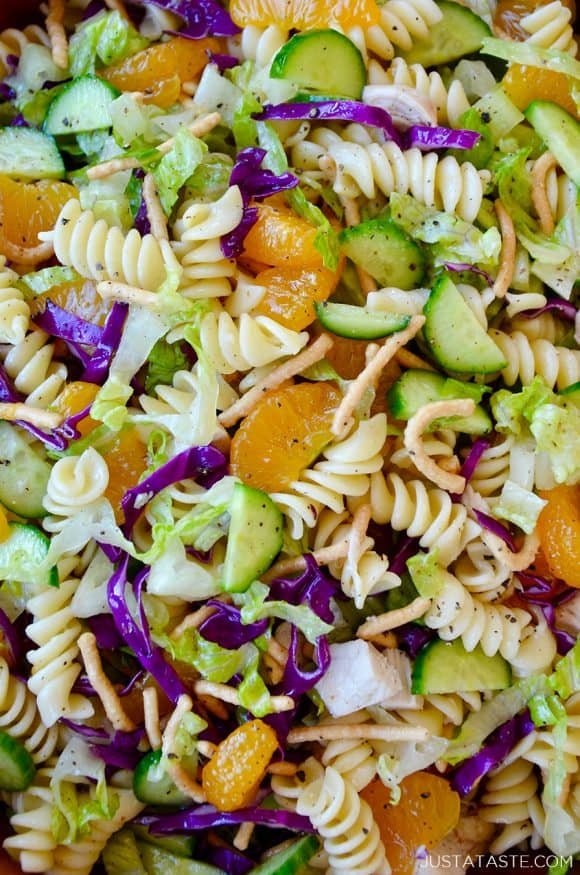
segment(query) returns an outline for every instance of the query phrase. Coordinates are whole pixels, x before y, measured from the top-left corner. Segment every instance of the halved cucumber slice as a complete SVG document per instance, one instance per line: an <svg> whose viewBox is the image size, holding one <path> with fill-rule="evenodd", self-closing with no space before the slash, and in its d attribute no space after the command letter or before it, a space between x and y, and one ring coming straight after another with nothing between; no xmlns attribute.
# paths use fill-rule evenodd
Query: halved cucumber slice
<svg viewBox="0 0 580 875"><path fill-rule="evenodd" d="M435 284L424 308L426 320L424 327L424 336L433 357L444 368L452 372L470 374L486 374L499 372L508 365L503 354L479 322L448 275L444 275Z"/></svg>
<svg viewBox="0 0 580 875"><path fill-rule="evenodd" d="M262 574L268 569L282 548L283 534L283 525L282 514L269 496L260 490L239 483L235 485L230 508L231 519L228 534L227 545L223 568L223 586L227 592L243 592Z"/></svg>
<svg viewBox="0 0 580 875"><path fill-rule="evenodd" d="M2 730L0 730L0 790L12 792L26 790L33 780L36 771L32 756L20 742Z"/></svg>
<svg viewBox="0 0 580 875"><path fill-rule="evenodd" d="M418 244L412 240L389 218L379 217L341 231L339 239L344 253L356 264L363 268L382 286L391 286L406 290L419 286L424 274L425 259L422 251Z"/></svg>
<svg viewBox="0 0 580 875"><path fill-rule="evenodd" d="M152 844L170 852L179 857L191 857L195 847L195 838L193 834L183 835L178 834L156 835L152 834L146 826L132 823L130 827L138 840Z"/></svg>
<svg viewBox="0 0 580 875"><path fill-rule="evenodd" d="M569 113L557 104L541 100L535 100L527 108L524 113L528 120L553 154L562 168L570 177L576 186L580 186L580 123Z"/></svg>
<svg viewBox="0 0 580 875"><path fill-rule="evenodd" d="M64 176L65 170L64 163L54 139L50 136L32 128L16 127L5 127L0 129L0 173L21 179L31 179L60 178Z"/></svg>
<svg viewBox="0 0 580 875"><path fill-rule="evenodd" d="M272 78L289 80L301 88L308 89L329 95L335 95L359 100L367 80L365 63L360 51L350 39L337 31L328 29L300 33L293 36L277 53L272 63L270 74Z"/></svg>
<svg viewBox="0 0 580 875"><path fill-rule="evenodd" d="M9 510L21 517L30 518L40 518L46 515L43 502L51 469L50 463L44 458L26 441L15 427L7 422L0 422L0 503Z"/></svg>
<svg viewBox="0 0 580 875"><path fill-rule="evenodd" d="M53 586L59 586L58 570L55 566L47 572L39 570L49 550L50 540L37 526L15 522L9 522L10 536L0 543L0 579L23 583L41 583Z"/></svg>
<svg viewBox="0 0 580 875"><path fill-rule="evenodd" d="M135 769L133 779L133 790L138 800L148 805L161 806L176 806L186 804L190 799L179 790L167 773L160 766L161 750L155 750L148 753L140 760Z"/></svg>
<svg viewBox="0 0 580 875"><path fill-rule="evenodd" d="M126 828L116 833L110 838L102 852L102 862L106 871L107 875L148 875L143 865L134 833L130 829Z"/></svg>
<svg viewBox="0 0 580 875"><path fill-rule="evenodd" d="M449 63L479 50L485 37L493 36L489 26L471 10L450 0L439 0L438 5L444 16L440 21L429 27L429 41L414 40L411 50L400 53L409 64L418 63L426 67Z"/></svg>
<svg viewBox="0 0 580 875"><path fill-rule="evenodd" d="M379 311L371 311L365 308L346 304L325 302L315 304L316 314L322 326L336 335L353 339L366 340L378 339L387 336L403 329L407 326L410 320L410 316Z"/></svg>
<svg viewBox="0 0 580 875"><path fill-rule="evenodd" d="M417 413L425 404L442 400L462 398L471 398L478 403L481 399L484 387L458 381L433 372L417 369L411 369L406 371L392 386L387 394L387 402L390 410L397 419L407 420ZM492 420L479 404L472 415L468 417L447 417L432 421L429 431L450 427L464 433L478 435L488 433L492 428Z"/></svg>
<svg viewBox="0 0 580 875"><path fill-rule="evenodd" d="M144 842L138 844L141 857L148 875L227 875L222 870L212 865L177 856L157 846Z"/></svg>
<svg viewBox="0 0 580 875"><path fill-rule="evenodd" d="M53 135L67 135L109 128L112 123L110 108L113 101L119 96L120 92L107 82L95 76L85 75L75 79L56 96L49 106L43 127L46 132Z"/></svg>
<svg viewBox="0 0 580 875"><path fill-rule="evenodd" d="M294 843L251 870L251 875L296 875L320 848L320 841L315 835L309 835L295 841Z"/></svg>
<svg viewBox="0 0 580 875"><path fill-rule="evenodd" d="M489 690L501 690L511 685L511 669L508 662L498 653L490 657L485 654L480 645L468 653L459 638L449 643L438 639L424 646L415 660L412 672L412 694L437 694Z"/></svg>

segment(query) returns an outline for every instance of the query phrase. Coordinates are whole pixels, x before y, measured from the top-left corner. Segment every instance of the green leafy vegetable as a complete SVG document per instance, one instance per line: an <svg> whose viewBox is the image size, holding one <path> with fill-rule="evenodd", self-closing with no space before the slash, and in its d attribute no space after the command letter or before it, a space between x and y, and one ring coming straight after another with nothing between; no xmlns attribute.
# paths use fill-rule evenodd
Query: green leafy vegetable
<svg viewBox="0 0 580 875"><path fill-rule="evenodd" d="M183 128L178 133L175 138L174 144L170 151L163 156L153 172L162 206L165 213L169 215L178 197L179 191L200 164L207 150L207 146L203 142L192 135L187 129Z"/></svg>
<svg viewBox="0 0 580 875"><path fill-rule="evenodd" d="M493 508L494 516L514 523L526 533L531 534L535 528L539 514L547 502L532 492L523 488L516 483L508 479L504 484L499 501Z"/></svg>
<svg viewBox="0 0 580 875"><path fill-rule="evenodd" d="M307 604L292 605L285 601L277 600L266 601L270 591L269 587L256 580L247 591L238 595L237 600L241 607L241 618L243 623L249 624L263 618L274 617L287 621L297 626L311 643L315 642L317 638L328 633L332 630L332 626L320 619Z"/></svg>
<svg viewBox="0 0 580 875"><path fill-rule="evenodd" d="M145 380L145 389L148 394L153 393L157 385L162 384L169 385L177 371L188 368L189 362L180 343L169 344L165 338L160 338L152 349L148 361L148 368Z"/></svg>
<svg viewBox="0 0 580 875"><path fill-rule="evenodd" d="M118 11L104 12L92 17L80 26L71 39L69 45L69 59L71 76L76 77L95 72L98 65L110 65L134 54L148 45L148 40L142 37Z"/></svg>

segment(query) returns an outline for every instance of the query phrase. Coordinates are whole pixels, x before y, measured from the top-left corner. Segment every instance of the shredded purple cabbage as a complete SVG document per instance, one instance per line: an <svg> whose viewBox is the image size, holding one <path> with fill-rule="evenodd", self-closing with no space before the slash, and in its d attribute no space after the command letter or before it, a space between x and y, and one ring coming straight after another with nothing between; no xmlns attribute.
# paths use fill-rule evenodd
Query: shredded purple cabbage
<svg viewBox="0 0 580 875"><path fill-rule="evenodd" d="M120 750L114 747L113 744L108 745L90 744L89 747L92 754L100 759L107 765L112 766L117 769L134 770L142 755L138 750L129 751L127 750Z"/></svg>
<svg viewBox="0 0 580 875"><path fill-rule="evenodd" d="M257 208L249 206L251 200L261 200L271 195L293 188L298 185L299 180L294 174L287 172L277 175L267 169L262 169L261 165L266 153L264 149L253 147L249 147L239 152L229 179L230 185L238 185L242 196L244 209L242 218L238 226L221 238L221 248L225 257L234 258L242 252L245 237L258 218L258 212Z"/></svg>
<svg viewBox="0 0 580 875"><path fill-rule="evenodd" d="M101 649L114 649L123 646L123 640L118 631L114 621L110 614L100 614L90 617L87 621L91 631L95 635L97 646Z"/></svg>
<svg viewBox="0 0 580 875"><path fill-rule="evenodd" d="M69 420L65 420L60 426L48 433L42 430L33 424L24 421L16 420L15 424L27 431L51 449L61 451L66 449L70 440L77 436L76 430L69 425ZM15 388L12 383L2 364L0 362L0 401L10 403L24 402L24 398Z"/></svg>
<svg viewBox="0 0 580 875"><path fill-rule="evenodd" d="M517 548L510 532L504 525L490 515L478 510L474 510L474 513L479 524L484 528L488 530L505 542L509 549L513 552L517 552Z"/></svg>
<svg viewBox="0 0 580 875"><path fill-rule="evenodd" d="M576 317L577 309L572 302L562 299L550 299L543 307L529 310L521 311L518 316L529 319L535 318L547 312L553 312L561 318L574 322Z"/></svg>
<svg viewBox="0 0 580 875"><path fill-rule="evenodd" d="M146 203L142 193L139 208L134 219L134 226L143 237L151 233L151 226L148 215Z"/></svg>
<svg viewBox="0 0 580 875"><path fill-rule="evenodd" d="M214 607L216 611L199 626L199 633L207 640L213 642L228 650L235 650L265 633L268 627L268 619L265 618L256 622L244 625L241 620L241 614L240 609L234 606L214 599L207 601L208 606Z"/></svg>
<svg viewBox="0 0 580 875"><path fill-rule="evenodd" d="M90 360L81 378L83 381L101 384L106 379L113 356L117 350L120 342L128 309L128 304L115 301L107 317L100 339Z"/></svg>
<svg viewBox="0 0 580 875"><path fill-rule="evenodd" d="M416 554L419 549L419 539L405 536L395 555L389 565L389 570L394 573L400 575L406 571L406 566L407 560Z"/></svg>
<svg viewBox="0 0 580 875"><path fill-rule="evenodd" d="M180 695L188 693L187 689L175 671L165 660L162 651L151 640L147 623L143 622L145 613L139 608L143 627L138 626L129 610L126 600L127 573L129 557L126 553L108 582L108 600L116 626L126 644L132 649L143 668L150 672L171 701L175 704ZM137 575L136 584L147 576L150 568L146 567Z"/></svg>
<svg viewBox="0 0 580 875"><path fill-rule="evenodd" d="M405 132L404 139L405 148L416 147L423 151L428 151L438 149L447 149L451 148L468 150L474 147L481 137L479 133L471 130L459 129L452 129L444 127L434 126L413 125Z"/></svg>
<svg viewBox="0 0 580 875"><path fill-rule="evenodd" d="M461 468L460 472L461 476L465 478L466 484L470 481L480 461L483 454L491 445L491 439L484 437L480 437L474 442L469 451Z"/></svg>
<svg viewBox="0 0 580 875"><path fill-rule="evenodd" d="M311 554L305 554L306 569L301 575L295 578L277 578L271 581L268 600L282 600L294 605L305 603L323 620L328 623L333 623L334 619L330 604L330 600L337 595L338 584L326 575L322 571Z"/></svg>
<svg viewBox="0 0 580 875"><path fill-rule="evenodd" d="M247 857L236 850L226 847L214 847L210 846L206 854L207 861L230 875L244 875L254 868L255 863Z"/></svg>
<svg viewBox="0 0 580 875"><path fill-rule="evenodd" d="M542 611L547 623L553 634L556 642L559 655L566 655L576 643L575 637L567 632L556 627L556 607L575 595L575 591L567 588L561 591L557 582L552 583L539 575L526 572L517 572L516 575L525 588L517 593L524 600L539 607Z"/></svg>
<svg viewBox="0 0 580 875"><path fill-rule="evenodd" d="M91 1L85 10L83 14L82 20L85 21L103 11L106 7L103 0L91 0Z"/></svg>
<svg viewBox="0 0 580 875"><path fill-rule="evenodd" d="M254 806L227 812L219 811L210 805L201 805L174 814L161 816L145 815L136 819L137 823L147 826L152 834L162 834L176 832L186 832L232 825L247 822L300 832L314 833L310 819L297 813L281 809L267 809Z"/></svg>
<svg viewBox="0 0 580 875"><path fill-rule="evenodd" d="M498 728L489 738L484 746L472 757L464 761L456 770L451 780L452 787L464 798L471 792L478 781L494 768L500 764L520 740L534 730L534 724L528 710L514 717Z"/></svg>
<svg viewBox="0 0 580 875"><path fill-rule="evenodd" d="M176 32L178 36L194 39L198 39L208 36L235 36L240 30L233 22L228 12L214 0L131 0L131 2L141 5L151 4L175 14L184 20L185 24L180 30Z"/></svg>
<svg viewBox="0 0 580 875"><path fill-rule="evenodd" d="M235 56L227 54L217 53L209 51L208 54L209 62L215 64L218 68L220 72L222 72L227 69L231 69L240 65L240 61Z"/></svg>
<svg viewBox="0 0 580 875"><path fill-rule="evenodd" d="M106 740L110 737L108 732L103 729L89 726L79 723L68 718L63 717L59 719L59 723L76 733L86 738Z"/></svg>
<svg viewBox="0 0 580 875"><path fill-rule="evenodd" d="M494 285L494 280L488 272L474 265L466 263L444 262L444 265L446 269L452 272L464 272L468 271L484 278L490 287Z"/></svg>
<svg viewBox="0 0 580 875"><path fill-rule="evenodd" d="M94 323L89 322L57 305L51 300L47 298L44 310L34 315L33 321L40 329L55 337L78 344L82 344L94 346L98 345L103 334L103 329Z"/></svg>
<svg viewBox="0 0 580 875"><path fill-rule="evenodd" d="M425 626L422 626L416 623L408 623L396 629L397 642L400 648L406 652L414 660L422 648L436 637L435 631Z"/></svg>
<svg viewBox="0 0 580 875"><path fill-rule="evenodd" d="M13 101L16 97L16 93L14 89L5 82L0 82L0 97L6 101Z"/></svg>
<svg viewBox="0 0 580 875"><path fill-rule="evenodd" d="M384 133L387 139L401 145L401 137L395 128L390 114L385 110L376 106L371 106L358 101L348 100L321 100L323 101L287 103L265 106L262 112L253 114L253 117L258 120L339 120L359 123L367 126L380 128Z"/></svg>
<svg viewBox="0 0 580 875"><path fill-rule="evenodd" d="M192 447L180 453L160 467L136 486L128 490L123 497L121 504L125 517L124 532L129 534L146 505L149 501L163 489L179 481L190 478L194 478L219 468L223 469L225 462L225 457L220 451L210 445Z"/></svg>
<svg viewBox="0 0 580 875"><path fill-rule="evenodd" d="M22 646L15 628L13 624L8 617L2 608L0 608L0 632L8 649L10 655L9 660L13 667L18 663L22 655Z"/></svg>
<svg viewBox="0 0 580 875"><path fill-rule="evenodd" d="M22 114L23 113L19 113L9 122L9 126L14 127L30 127L29 123L28 123Z"/></svg>

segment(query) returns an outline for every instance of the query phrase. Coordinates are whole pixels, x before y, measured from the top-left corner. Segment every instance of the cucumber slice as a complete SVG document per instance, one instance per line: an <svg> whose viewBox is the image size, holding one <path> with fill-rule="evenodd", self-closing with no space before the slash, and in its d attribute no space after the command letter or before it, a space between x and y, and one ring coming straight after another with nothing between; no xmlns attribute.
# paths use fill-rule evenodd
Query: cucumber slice
<svg viewBox="0 0 580 875"><path fill-rule="evenodd" d="M20 742L2 730L0 730L0 790L12 792L26 790L33 780L36 771L32 756Z"/></svg>
<svg viewBox="0 0 580 875"><path fill-rule="evenodd" d="M0 129L0 173L13 177L24 179L62 178L65 173L64 163L54 139L50 136L32 128L16 127L5 127Z"/></svg>
<svg viewBox="0 0 580 875"><path fill-rule="evenodd" d="M144 842L138 844L141 857L148 875L227 875L222 870L209 864L177 856L157 846Z"/></svg>
<svg viewBox="0 0 580 875"><path fill-rule="evenodd" d="M569 113L560 106L548 101L535 100L527 107L524 114L563 169L570 177L576 186L580 186L580 123Z"/></svg>
<svg viewBox="0 0 580 875"><path fill-rule="evenodd" d="M486 22L469 9L449 0L439 0L438 5L444 17L429 29L431 41L427 42L416 40L409 51L400 53L409 64L418 63L426 67L446 64L478 51L482 45L483 39L493 35Z"/></svg>
<svg viewBox="0 0 580 875"><path fill-rule="evenodd" d="M508 662L498 653L491 657L487 656L479 645L472 651L467 651L459 638L449 643L438 639L426 645L419 653L415 660L412 672L412 685L411 690L413 694L438 694L487 690L501 690L511 685L511 669Z"/></svg>
<svg viewBox="0 0 580 875"><path fill-rule="evenodd" d="M281 513L270 497L260 490L239 483L235 485L230 510L231 518L228 535L226 553L223 568L223 586L227 592L244 592L258 577L266 571L282 548L283 534L283 522Z"/></svg>
<svg viewBox="0 0 580 875"><path fill-rule="evenodd" d="M390 410L397 419L408 420L426 404L442 400L462 398L471 398L478 403L481 399L483 387L461 382L426 370L410 369L403 374L392 386L387 394L387 402ZM468 417L445 417L432 422L429 431L451 427L466 434L481 435L487 433L492 429L492 420L479 404L472 415Z"/></svg>
<svg viewBox="0 0 580 875"><path fill-rule="evenodd" d="M449 276L444 274L435 284L424 308L426 320L424 327L424 337L435 360L444 368L452 372L470 374L492 374L500 371L508 365L503 354L478 321Z"/></svg>
<svg viewBox="0 0 580 875"><path fill-rule="evenodd" d="M424 274L425 260L422 251L417 243L413 241L389 218L379 217L342 231L339 236L343 251L353 262L363 268L382 286L392 286L405 290L413 289L419 286Z"/></svg>
<svg viewBox="0 0 580 875"><path fill-rule="evenodd" d="M67 135L109 128L112 123L110 108L113 101L119 96L120 92L107 82L95 76L86 75L76 78L59 93L49 106L43 127L46 132L53 135Z"/></svg>
<svg viewBox="0 0 580 875"><path fill-rule="evenodd" d="M320 841L315 835L308 835L295 841L294 843L251 870L251 875L296 875L320 848Z"/></svg>
<svg viewBox="0 0 580 875"><path fill-rule="evenodd" d="M360 51L349 38L335 30L325 29L296 34L278 51L271 65L270 74L272 78L289 80L301 88L359 100L367 80L366 67Z"/></svg>
<svg viewBox="0 0 580 875"><path fill-rule="evenodd" d="M116 833L110 838L102 852L102 862L108 875L147 875L134 834L130 829L126 828Z"/></svg>
<svg viewBox="0 0 580 875"><path fill-rule="evenodd" d="M325 302L314 304L317 316L322 326L336 335L353 339L368 340L382 338L405 328L410 320L410 316L378 311L371 311L365 308L346 304Z"/></svg>
<svg viewBox="0 0 580 875"><path fill-rule="evenodd" d="M580 405L580 381L579 381L561 390L558 394L563 397L565 401L574 403Z"/></svg>
<svg viewBox="0 0 580 875"><path fill-rule="evenodd" d="M0 579L23 583L39 583L58 587L59 581L57 568L53 567L47 572L39 570L49 550L50 541L43 531L33 525L16 522L9 522L10 534L6 540L0 543Z"/></svg>
<svg viewBox="0 0 580 875"><path fill-rule="evenodd" d="M155 750L148 753L140 760L135 769L133 779L133 791L138 800L148 805L161 806L177 806L187 804L191 799L180 791L164 769L160 767L161 751Z"/></svg>
<svg viewBox="0 0 580 875"><path fill-rule="evenodd" d="M26 441L15 427L6 422L0 422L0 503L9 510L21 517L28 518L41 518L47 514L42 504L51 470L51 465Z"/></svg>
<svg viewBox="0 0 580 875"><path fill-rule="evenodd" d="M163 835L153 835L146 826L132 823L130 827L139 842L145 842L157 846L174 854L179 857L191 857L195 847L195 838L192 834L186 835L173 834Z"/></svg>

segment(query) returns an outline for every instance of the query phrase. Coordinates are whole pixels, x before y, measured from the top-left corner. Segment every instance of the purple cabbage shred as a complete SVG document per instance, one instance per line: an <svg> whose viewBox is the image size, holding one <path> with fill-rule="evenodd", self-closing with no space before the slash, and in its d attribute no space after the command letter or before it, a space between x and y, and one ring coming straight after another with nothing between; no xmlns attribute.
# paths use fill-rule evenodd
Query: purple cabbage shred
<svg viewBox="0 0 580 875"><path fill-rule="evenodd" d="M253 623L244 625L241 620L241 613L239 608L216 600L210 600L206 603L217 610L199 626L199 633L207 640L220 645L226 649L235 650L254 640L266 632L269 624L266 618Z"/></svg>

